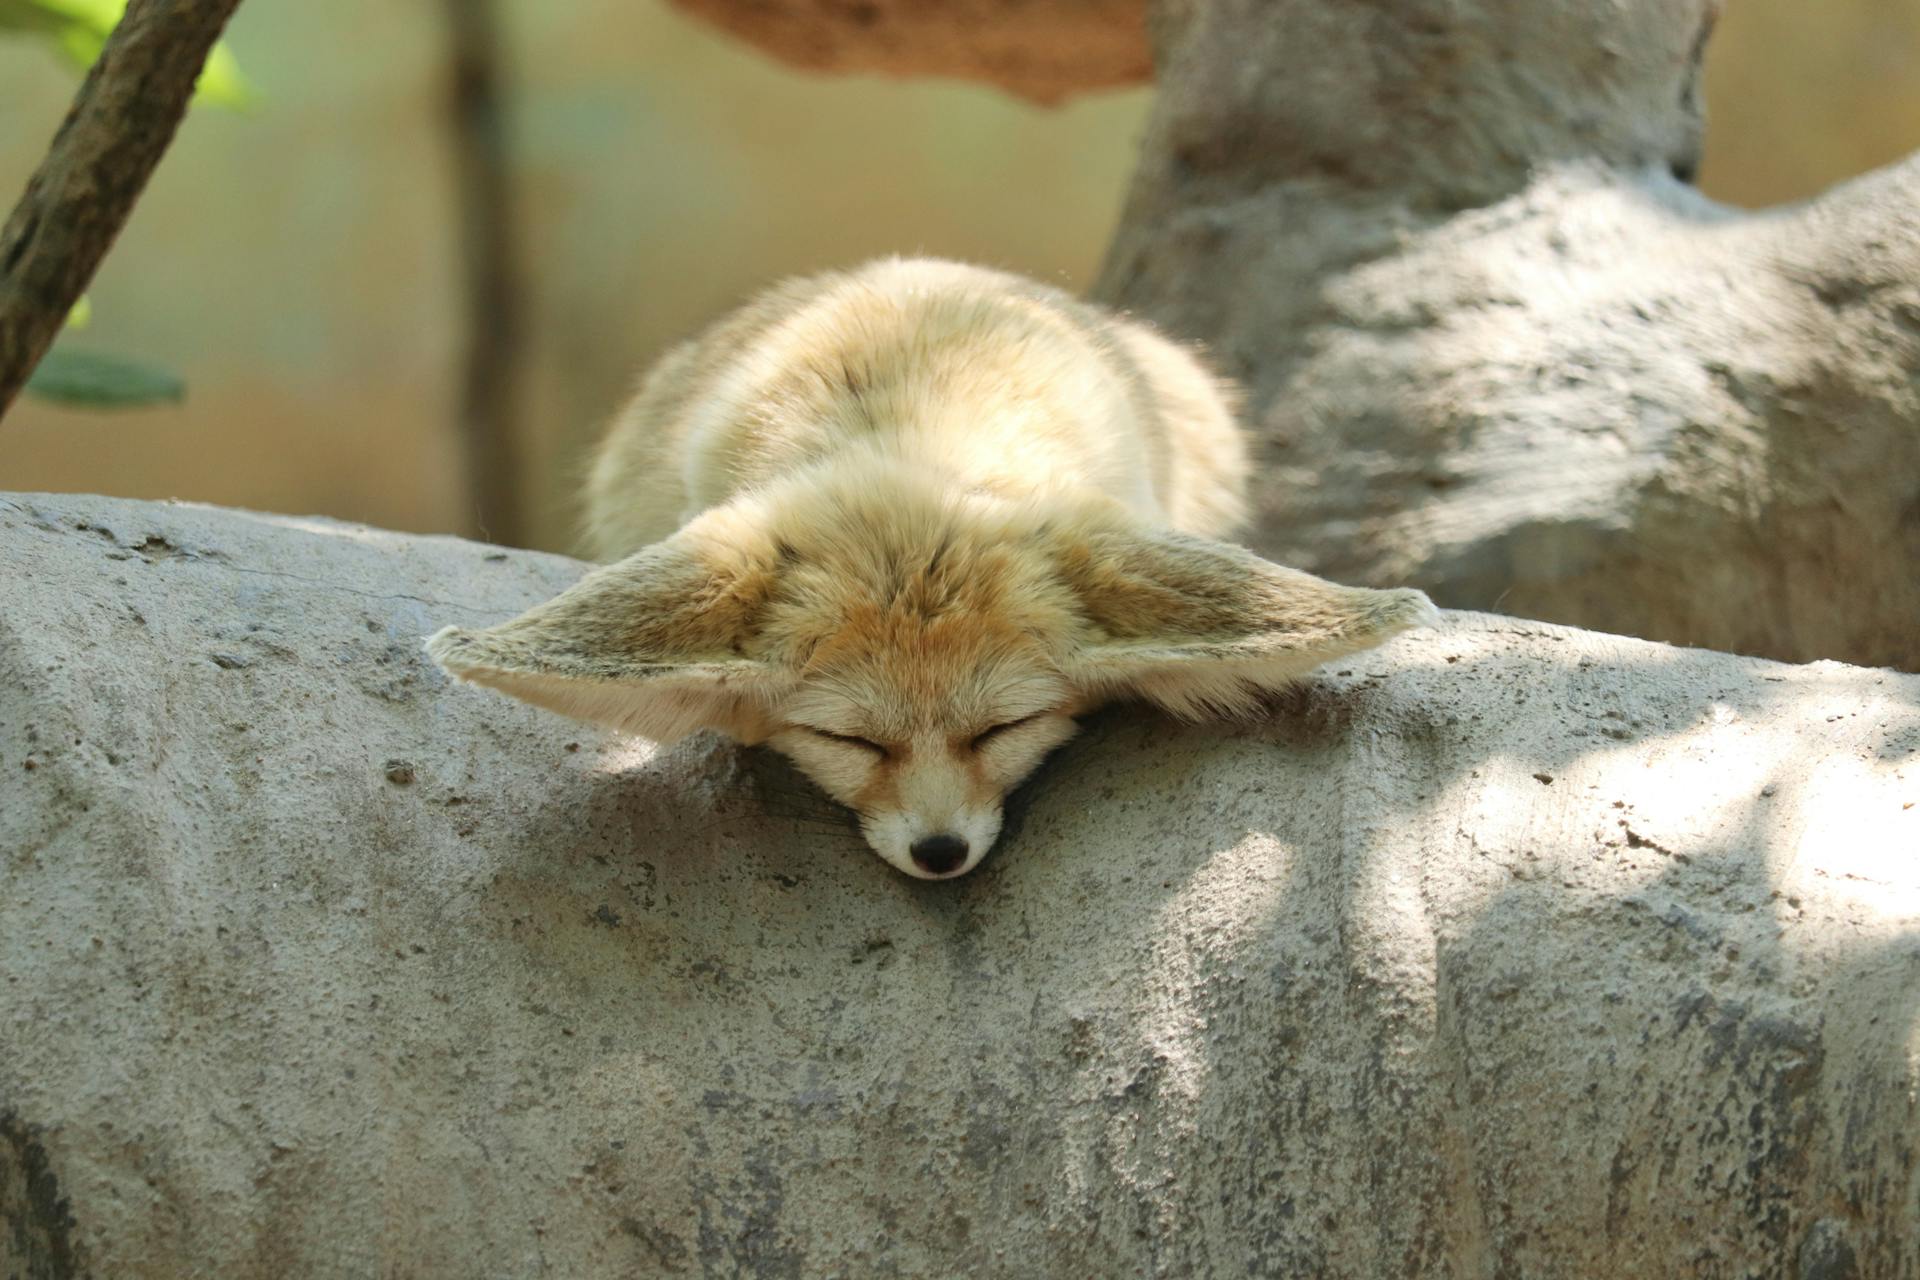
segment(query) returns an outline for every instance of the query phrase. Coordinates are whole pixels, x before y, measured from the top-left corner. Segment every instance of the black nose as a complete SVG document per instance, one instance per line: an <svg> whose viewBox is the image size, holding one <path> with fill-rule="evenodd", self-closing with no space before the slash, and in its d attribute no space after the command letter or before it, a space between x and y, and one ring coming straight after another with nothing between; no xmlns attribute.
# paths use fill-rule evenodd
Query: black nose
<svg viewBox="0 0 1920 1280"><path fill-rule="evenodd" d="M967 856L969 847L966 841L952 835L940 834L923 838L912 845L910 851L913 861L922 869L932 874L945 874L960 866Z"/></svg>

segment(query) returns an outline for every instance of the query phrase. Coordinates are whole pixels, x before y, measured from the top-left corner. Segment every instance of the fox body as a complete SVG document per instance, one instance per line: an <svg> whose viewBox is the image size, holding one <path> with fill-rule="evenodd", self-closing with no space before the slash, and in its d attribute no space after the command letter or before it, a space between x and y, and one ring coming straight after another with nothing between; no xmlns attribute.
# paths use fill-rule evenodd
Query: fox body
<svg viewBox="0 0 1920 1280"><path fill-rule="evenodd" d="M1191 354L1151 330L1019 277L936 260L891 260L780 285L660 359L600 446L588 486L588 536L605 564L558 597L488 631L441 630L428 650L449 673L569 715L664 741L704 727L777 749L858 817L869 845L898 870L928 879L960 875L975 866L997 839L1005 795L1075 731L1075 716L1118 697L1143 697L1184 716L1237 713L1324 661L1371 646L1433 616L1423 593L1349 588L1272 564L1222 540L1241 520L1247 463L1230 390Z"/></svg>

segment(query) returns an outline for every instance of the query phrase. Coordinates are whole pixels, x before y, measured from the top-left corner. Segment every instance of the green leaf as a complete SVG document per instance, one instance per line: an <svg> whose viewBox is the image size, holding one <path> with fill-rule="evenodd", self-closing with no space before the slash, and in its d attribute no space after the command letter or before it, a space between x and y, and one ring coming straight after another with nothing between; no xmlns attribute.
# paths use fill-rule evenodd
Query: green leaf
<svg viewBox="0 0 1920 1280"><path fill-rule="evenodd" d="M71 57L85 47L84 43L66 44L68 39L89 33L94 41L93 56L97 56L99 46L124 12L124 0L0 0L0 30L22 31L53 37ZM78 65L83 69L93 61L90 56Z"/></svg>
<svg viewBox="0 0 1920 1280"><path fill-rule="evenodd" d="M54 0L0 0L0 30L26 31L40 33L56 33L76 21L66 10L66 6Z"/></svg>
<svg viewBox="0 0 1920 1280"><path fill-rule="evenodd" d="M0 0L0 32L15 31L45 36L69 64L83 71L92 65L124 11L126 0ZM224 42L214 46L196 84L195 101L233 109L247 108L256 102L259 95L243 75L233 55Z"/></svg>
<svg viewBox="0 0 1920 1280"><path fill-rule="evenodd" d="M82 295L71 308L66 321L67 327L74 329L83 329L90 323L92 312L90 300L87 295Z"/></svg>
<svg viewBox="0 0 1920 1280"><path fill-rule="evenodd" d="M181 401L185 394L185 383L177 374L160 367L106 354L57 349L48 352L26 382L26 390L40 399L73 407L100 409L134 408Z"/></svg>
<svg viewBox="0 0 1920 1280"><path fill-rule="evenodd" d="M217 43L211 51L196 84L194 101L233 110L245 110L257 105L260 97L258 90L244 76L234 55L224 43Z"/></svg>

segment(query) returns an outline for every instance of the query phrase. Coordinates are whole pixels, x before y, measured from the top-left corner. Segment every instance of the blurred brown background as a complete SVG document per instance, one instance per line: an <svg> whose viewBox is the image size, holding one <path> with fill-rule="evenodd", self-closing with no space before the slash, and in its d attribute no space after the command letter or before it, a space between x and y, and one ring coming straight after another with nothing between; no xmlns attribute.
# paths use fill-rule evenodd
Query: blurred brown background
<svg viewBox="0 0 1920 1280"><path fill-rule="evenodd" d="M475 533L454 424L463 332L445 98L446 34L439 5L340 0L328 5L243 4L229 40L265 101L251 116L196 109L91 291L95 319L80 343L166 363L188 379L186 404L117 414L81 413L23 401L0 428L0 489L77 490L326 514L407 530ZM533 546L571 551L572 487L586 448L646 357L772 277L892 252L924 251L995 263L1078 288L1096 266L1119 206L1149 91L1098 95L1049 112L975 86L819 78L784 70L651 2L509 0L505 8L530 349L520 445ZM1733 0L1709 57L1710 135L1701 185L1717 198L1752 207L1797 199L1920 147L1920 0ZM61 116L76 82L42 47L0 41L0 198L11 204Z"/></svg>

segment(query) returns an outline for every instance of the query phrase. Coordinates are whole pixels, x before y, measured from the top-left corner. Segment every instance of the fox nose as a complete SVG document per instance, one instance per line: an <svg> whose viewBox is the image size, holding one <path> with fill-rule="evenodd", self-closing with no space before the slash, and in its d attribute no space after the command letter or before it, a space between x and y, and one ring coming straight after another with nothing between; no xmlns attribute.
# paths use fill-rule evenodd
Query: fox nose
<svg viewBox="0 0 1920 1280"><path fill-rule="evenodd" d="M939 834L920 839L912 844L909 852L915 864L928 873L938 875L945 874L960 866L968 854L969 846L965 840L949 834Z"/></svg>

